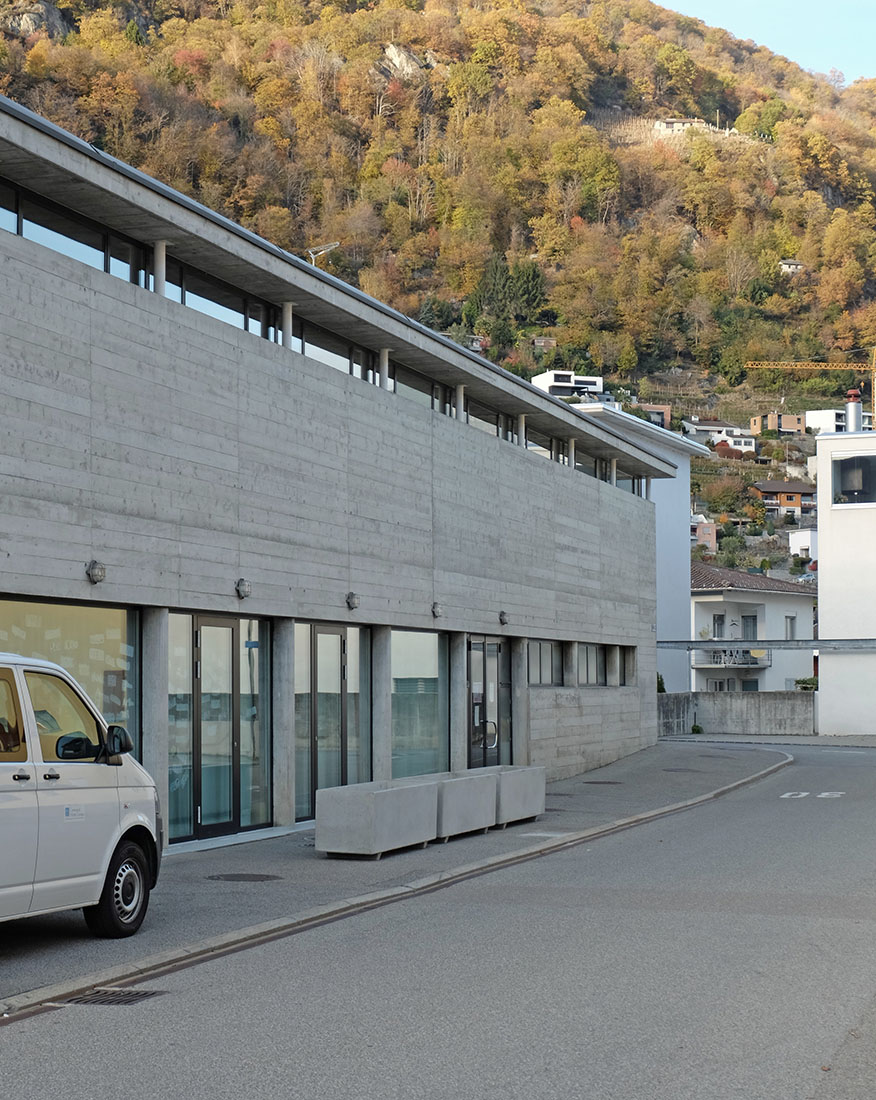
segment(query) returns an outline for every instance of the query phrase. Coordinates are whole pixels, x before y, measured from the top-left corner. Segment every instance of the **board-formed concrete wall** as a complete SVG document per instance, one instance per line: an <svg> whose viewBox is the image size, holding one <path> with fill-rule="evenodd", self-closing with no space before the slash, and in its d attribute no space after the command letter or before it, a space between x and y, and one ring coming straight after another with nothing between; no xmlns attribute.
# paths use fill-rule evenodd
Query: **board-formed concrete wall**
<svg viewBox="0 0 876 1100"><path fill-rule="evenodd" d="M648 699L643 700L637 688L591 687L580 689L538 687L530 691L530 757L533 764L545 766L548 780L564 778L604 765L655 743L657 738L656 707L648 704L654 699L653 684L656 673L651 673L648 683Z"/></svg>
<svg viewBox="0 0 876 1100"><path fill-rule="evenodd" d="M3 347L2 522L5 540L0 572L6 592L239 611L233 583L241 575L253 582L247 613L326 617L402 626L499 632L498 611L508 611L510 634L650 646L654 617L653 506L648 502L380 389L16 237L4 235L0 280L0 343ZM107 564L107 577L97 593L84 578L83 564L94 556ZM360 610L349 617L343 597L351 589L361 595ZM430 610L437 599L445 615L437 625Z"/></svg>
<svg viewBox="0 0 876 1100"><path fill-rule="evenodd" d="M656 740L654 516L652 503L202 314L6 233L0 261L0 344L3 348L0 523L4 532L0 582L6 594L233 613L636 646L637 688L533 690L531 758L555 777L598 765ZM107 579L95 589L86 580L83 565L94 557L107 564ZM252 596L241 605L233 588L239 576L252 581ZM349 590L361 597L354 612L344 602ZM444 608L440 619L432 617L433 601Z"/></svg>
<svg viewBox="0 0 876 1100"><path fill-rule="evenodd" d="M754 735L807 736L816 734L816 692L698 692L693 693L662 693L657 696L659 735L665 737L690 735L693 724L700 725L704 734L717 735L733 734Z"/></svg>

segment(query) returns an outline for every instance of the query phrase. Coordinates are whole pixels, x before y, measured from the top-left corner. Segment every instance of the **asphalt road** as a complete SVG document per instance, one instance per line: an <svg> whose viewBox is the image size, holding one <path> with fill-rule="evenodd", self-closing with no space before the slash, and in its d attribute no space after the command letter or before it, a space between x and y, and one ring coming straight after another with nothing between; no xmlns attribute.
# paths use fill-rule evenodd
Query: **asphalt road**
<svg viewBox="0 0 876 1100"><path fill-rule="evenodd" d="M167 1097L329 1100L460 1100L547 1100L565 1096L590 1100L862 1100L876 1094L876 753L794 747L797 764L720 800L596 841L141 984L163 994L125 1007L69 1006L0 1028L4 1094L31 1098L61 1094L68 1100Z"/></svg>

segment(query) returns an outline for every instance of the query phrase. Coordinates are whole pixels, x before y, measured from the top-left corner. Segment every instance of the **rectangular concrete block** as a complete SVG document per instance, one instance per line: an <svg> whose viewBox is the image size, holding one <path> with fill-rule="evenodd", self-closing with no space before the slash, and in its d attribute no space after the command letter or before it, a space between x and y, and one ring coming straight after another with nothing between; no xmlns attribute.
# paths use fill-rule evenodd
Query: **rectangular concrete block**
<svg viewBox="0 0 876 1100"><path fill-rule="evenodd" d="M434 840L437 834L438 782L428 778L403 784L393 781L379 781L318 790L316 795L315 846L317 851L333 854L379 855L385 852Z"/></svg>
<svg viewBox="0 0 876 1100"><path fill-rule="evenodd" d="M483 769L487 773L494 774L497 778L496 823L501 825L538 816L544 813L545 807L546 773L544 767L532 766L501 765Z"/></svg>

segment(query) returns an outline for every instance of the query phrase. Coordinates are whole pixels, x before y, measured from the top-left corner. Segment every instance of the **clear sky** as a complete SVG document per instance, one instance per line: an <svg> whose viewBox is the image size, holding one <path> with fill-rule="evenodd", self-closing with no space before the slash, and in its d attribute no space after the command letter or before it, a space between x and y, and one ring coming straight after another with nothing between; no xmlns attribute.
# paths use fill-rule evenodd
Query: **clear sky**
<svg viewBox="0 0 876 1100"><path fill-rule="evenodd" d="M841 70L848 84L860 77L876 77L876 0L739 0L658 0L662 6L700 19L709 25L724 28L740 39L750 39L795 62L805 69L827 74L833 69Z"/></svg>

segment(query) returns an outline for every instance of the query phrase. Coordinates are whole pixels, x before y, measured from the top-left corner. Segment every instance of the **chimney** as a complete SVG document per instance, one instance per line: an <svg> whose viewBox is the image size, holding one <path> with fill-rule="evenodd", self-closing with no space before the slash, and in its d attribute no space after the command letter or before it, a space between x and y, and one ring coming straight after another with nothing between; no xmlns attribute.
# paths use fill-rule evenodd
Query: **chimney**
<svg viewBox="0 0 876 1100"><path fill-rule="evenodd" d="M861 432L863 429L862 410L860 390L852 389L847 392L846 399L846 432Z"/></svg>

